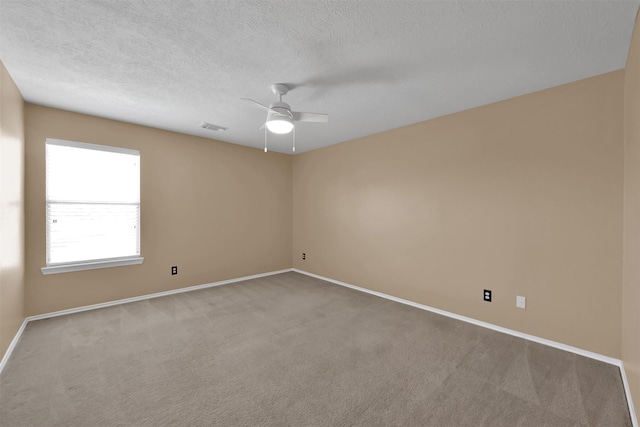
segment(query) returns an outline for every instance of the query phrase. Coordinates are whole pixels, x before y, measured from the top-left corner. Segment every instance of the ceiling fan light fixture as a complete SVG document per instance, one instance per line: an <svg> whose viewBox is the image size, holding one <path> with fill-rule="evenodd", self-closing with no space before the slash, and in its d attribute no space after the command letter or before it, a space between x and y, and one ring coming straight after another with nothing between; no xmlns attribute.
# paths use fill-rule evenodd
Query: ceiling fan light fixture
<svg viewBox="0 0 640 427"><path fill-rule="evenodd" d="M270 114L268 119L266 123L266 127L270 132L278 134L286 134L292 131L294 126L293 122L291 118L285 116L275 115Z"/></svg>

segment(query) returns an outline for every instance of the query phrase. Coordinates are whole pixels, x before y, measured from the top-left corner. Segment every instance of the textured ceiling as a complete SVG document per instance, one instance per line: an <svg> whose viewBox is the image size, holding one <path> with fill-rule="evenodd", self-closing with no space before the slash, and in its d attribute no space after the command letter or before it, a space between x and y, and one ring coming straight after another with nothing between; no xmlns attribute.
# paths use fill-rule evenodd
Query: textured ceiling
<svg viewBox="0 0 640 427"><path fill-rule="evenodd" d="M259 130L267 114L239 99L246 96L267 105L275 99L269 85L283 81L295 87L284 99L294 110L329 113L328 124L298 123L296 129L298 153L585 78L625 67L634 22L640 1L471 1L467 2L318 0L222 1L0 0L0 57L28 102L256 147L264 145L264 133ZM270 135L270 149L291 153L291 137ZM229 129L222 133L199 129L203 120Z"/></svg>

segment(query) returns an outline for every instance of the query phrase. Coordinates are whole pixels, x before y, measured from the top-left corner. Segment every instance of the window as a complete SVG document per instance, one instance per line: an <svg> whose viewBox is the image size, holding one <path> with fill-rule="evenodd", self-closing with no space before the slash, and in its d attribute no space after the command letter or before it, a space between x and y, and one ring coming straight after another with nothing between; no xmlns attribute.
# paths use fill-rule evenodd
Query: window
<svg viewBox="0 0 640 427"><path fill-rule="evenodd" d="M100 145L52 139L46 140L46 267L41 269L46 274L143 263L140 254L140 156L139 151Z"/></svg>

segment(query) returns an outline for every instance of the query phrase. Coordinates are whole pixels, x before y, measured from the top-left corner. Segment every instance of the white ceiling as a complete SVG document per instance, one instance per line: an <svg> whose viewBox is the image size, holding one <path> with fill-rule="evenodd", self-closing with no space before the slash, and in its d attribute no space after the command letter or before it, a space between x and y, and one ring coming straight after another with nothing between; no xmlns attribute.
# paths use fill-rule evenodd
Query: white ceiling
<svg viewBox="0 0 640 427"><path fill-rule="evenodd" d="M255 147L263 147L265 134L259 130L267 114L239 98L248 97L267 105L275 99L269 86L280 81L295 87L284 99L294 110L329 113L328 124L297 123L297 152L302 152L566 83L625 67L632 31L640 1L451 1L261 0L195 1L173 0L54 0L0 0L0 58L28 102ZM291 153L291 136L270 136L270 150ZM202 120L229 128L223 133L199 129Z"/></svg>

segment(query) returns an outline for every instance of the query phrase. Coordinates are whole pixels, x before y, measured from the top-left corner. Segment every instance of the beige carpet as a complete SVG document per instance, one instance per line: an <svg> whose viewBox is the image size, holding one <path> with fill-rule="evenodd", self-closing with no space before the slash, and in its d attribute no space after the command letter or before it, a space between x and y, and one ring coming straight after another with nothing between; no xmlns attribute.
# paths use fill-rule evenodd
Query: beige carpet
<svg viewBox="0 0 640 427"><path fill-rule="evenodd" d="M293 273L286 274L39 321L31 322L0 377L0 425L9 426L395 426L631 426L619 370L613 366Z"/></svg>

